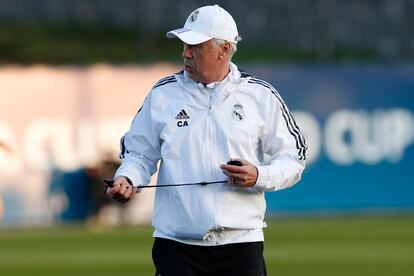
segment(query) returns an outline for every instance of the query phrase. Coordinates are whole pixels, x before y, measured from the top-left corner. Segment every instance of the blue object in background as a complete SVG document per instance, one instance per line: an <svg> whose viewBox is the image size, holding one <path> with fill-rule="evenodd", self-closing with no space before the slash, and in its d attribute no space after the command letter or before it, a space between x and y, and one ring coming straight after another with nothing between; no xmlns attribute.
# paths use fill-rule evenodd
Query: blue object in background
<svg viewBox="0 0 414 276"><path fill-rule="evenodd" d="M92 214L93 198L93 181L87 173L86 169L82 168L74 171L66 172L55 170L52 171L49 187L49 191L50 195L57 194L63 194L67 200L67 204L63 210L57 214L56 220L57 219L64 221L82 221L88 218Z"/></svg>

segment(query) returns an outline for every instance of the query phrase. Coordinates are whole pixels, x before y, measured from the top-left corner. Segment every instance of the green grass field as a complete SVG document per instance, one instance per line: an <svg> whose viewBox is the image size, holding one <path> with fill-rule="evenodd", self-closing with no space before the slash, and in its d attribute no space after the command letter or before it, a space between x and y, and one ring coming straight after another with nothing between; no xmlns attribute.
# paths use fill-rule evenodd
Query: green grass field
<svg viewBox="0 0 414 276"><path fill-rule="evenodd" d="M265 255L269 275L282 275L353 276L358 275L371 276L414 276L414 216L404 216L402 217L364 217L285 219L271 220L266 230ZM77 275L100 275L136 275L140 276L153 275L151 255L152 240L150 227L124 227L100 230L91 230L84 226L68 226L49 229L0 230L0 276L13 275Z"/></svg>

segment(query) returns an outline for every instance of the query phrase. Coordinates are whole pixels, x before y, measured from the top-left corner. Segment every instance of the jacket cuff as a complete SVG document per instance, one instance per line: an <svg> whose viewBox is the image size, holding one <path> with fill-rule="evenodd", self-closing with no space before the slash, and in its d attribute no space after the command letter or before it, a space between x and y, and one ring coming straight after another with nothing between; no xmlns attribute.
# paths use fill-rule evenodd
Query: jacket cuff
<svg viewBox="0 0 414 276"><path fill-rule="evenodd" d="M268 177L267 168L264 166L257 166L258 176L256 182L256 183L253 187L259 190L265 190L267 186L267 181Z"/></svg>
<svg viewBox="0 0 414 276"><path fill-rule="evenodd" d="M125 176L123 176L127 181L129 184L133 186L133 183L129 177Z"/></svg>
<svg viewBox="0 0 414 276"><path fill-rule="evenodd" d="M127 179L128 183L134 186L134 185L138 185L139 182L140 184L139 177L134 174L134 173L124 169L119 169L116 173L114 177L114 179L121 176L125 177Z"/></svg>

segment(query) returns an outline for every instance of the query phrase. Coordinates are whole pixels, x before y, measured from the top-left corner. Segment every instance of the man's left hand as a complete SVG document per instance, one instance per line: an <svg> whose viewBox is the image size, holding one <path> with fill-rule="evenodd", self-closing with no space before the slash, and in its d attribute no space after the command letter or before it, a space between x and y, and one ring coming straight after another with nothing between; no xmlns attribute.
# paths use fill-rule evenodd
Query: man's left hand
<svg viewBox="0 0 414 276"><path fill-rule="evenodd" d="M258 175L258 171L255 165L246 160L236 159L231 159L239 161L244 165L240 166L223 164L219 167L223 170L223 173L229 177L229 181L231 185L238 187L245 188L252 187L256 182Z"/></svg>

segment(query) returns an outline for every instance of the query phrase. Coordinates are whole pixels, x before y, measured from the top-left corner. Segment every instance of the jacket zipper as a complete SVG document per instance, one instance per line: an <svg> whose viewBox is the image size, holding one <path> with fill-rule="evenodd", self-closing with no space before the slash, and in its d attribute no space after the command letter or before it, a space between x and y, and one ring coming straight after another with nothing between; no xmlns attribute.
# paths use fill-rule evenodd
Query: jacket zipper
<svg viewBox="0 0 414 276"><path fill-rule="evenodd" d="M211 93L211 92L209 92L209 101L208 114L209 124L208 133L210 142L213 146L213 121L212 123L213 117L212 117L213 97ZM217 197L217 190L216 192L217 187L216 186L212 188L214 189L213 196L214 203L212 207L213 207L214 215L214 228L217 228L217 200L216 195ZM214 156L214 151L212 150L211 149L210 154L209 167L210 175L213 175L213 169L214 161L216 158Z"/></svg>

